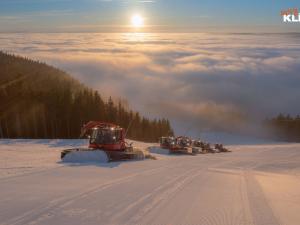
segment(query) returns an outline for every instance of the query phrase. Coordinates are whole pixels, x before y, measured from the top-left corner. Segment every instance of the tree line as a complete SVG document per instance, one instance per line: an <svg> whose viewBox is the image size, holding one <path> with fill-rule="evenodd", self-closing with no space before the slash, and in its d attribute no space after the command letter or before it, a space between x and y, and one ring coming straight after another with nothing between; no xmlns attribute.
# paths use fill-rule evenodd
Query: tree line
<svg viewBox="0 0 300 225"><path fill-rule="evenodd" d="M169 135L174 134L168 119L149 119L132 110L127 109L122 101L116 102L111 98L104 100L98 92L88 88L71 77L65 72L41 62L36 61L22 57L0 52L0 138L78 138L82 125L92 120L111 122L126 128L131 124L126 137L136 140L152 142L157 141L160 136Z"/></svg>
<svg viewBox="0 0 300 225"><path fill-rule="evenodd" d="M266 123L272 132L272 136L276 139L281 141L296 142L300 142L300 115L294 116L279 114L278 116L271 119L266 120Z"/></svg>

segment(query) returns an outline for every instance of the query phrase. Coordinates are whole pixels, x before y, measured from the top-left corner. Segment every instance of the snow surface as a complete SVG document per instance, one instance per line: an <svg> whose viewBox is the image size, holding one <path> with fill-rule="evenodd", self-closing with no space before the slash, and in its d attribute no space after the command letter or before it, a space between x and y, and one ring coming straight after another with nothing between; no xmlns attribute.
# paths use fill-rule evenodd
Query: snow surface
<svg viewBox="0 0 300 225"><path fill-rule="evenodd" d="M167 224L180 225L300 225L300 144L265 144L237 145L225 146L234 152L230 153L207 154L195 156L156 154L157 160L152 160L104 163L61 163L60 158L60 150L76 147L86 147L86 140L0 140L0 225L63 225L68 224L77 225L82 224L87 225L116 224L163 225ZM135 147L146 149L150 147L158 149L154 144L135 142Z"/></svg>

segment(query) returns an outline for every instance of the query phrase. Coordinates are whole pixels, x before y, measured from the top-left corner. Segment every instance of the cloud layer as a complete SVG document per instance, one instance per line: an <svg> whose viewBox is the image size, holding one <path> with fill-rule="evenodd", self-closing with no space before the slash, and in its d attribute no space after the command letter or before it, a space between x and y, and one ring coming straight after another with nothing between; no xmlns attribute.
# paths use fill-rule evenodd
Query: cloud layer
<svg viewBox="0 0 300 225"><path fill-rule="evenodd" d="M128 99L132 107L151 117L163 116L170 118L177 131L181 133L185 130L222 129L250 129L252 124L265 118L280 113L300 114L300 106L298 102L300 98L300 34L209 34L200 34L0 34L0 49L41 60L68 71L81 81L98 90L106 96L110 95Z"/></svg>

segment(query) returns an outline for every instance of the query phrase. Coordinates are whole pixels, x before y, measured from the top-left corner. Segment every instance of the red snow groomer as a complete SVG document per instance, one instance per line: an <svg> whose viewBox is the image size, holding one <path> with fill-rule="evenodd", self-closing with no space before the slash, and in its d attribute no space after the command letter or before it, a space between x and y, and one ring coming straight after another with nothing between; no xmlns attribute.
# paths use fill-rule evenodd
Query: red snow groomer
<svg viewBox="0 0 300 225"><path fill-rule="evenodd" d="M176 140L175 138L170 136L171 137L161 137L159 141L160 145L161 148L166 149L170 149L175 147L176 145Z"/></svg>
<svg viewBox="0 0 300 225"><path fill-rule="evenodd" d="M141 150L133 148L132 143L128 144L125 140L125 130L121 127L114 124L110 123L95 121L90 121L82 127L81 132L81 137L88 136L89 140L89 148L85 149L71 149L63 150L61 154L61 159L65 158L68 154L78 154L78 152L82 153L94 151L102 151L106 154L109 161L119 160L134 159L144 159L144 152Z"/></svg>
<svg viewBox="0 0 300 225"><path fill-rule="evenodd" d="M192 146L192 140L188 137L184 136L180 136L176 138L176 142L179 148L180 149L176 151L181 151L182 153L189 154L193 154L191 155L197 154L196 148L195 150Z"/></svg>
<svg viewBox="0 0 300 225"><path fill-rule="evenodd" d="M193 153L192 149L190 145L191 142L189 138L185 137L176 137L178 138L172 137L161 137L160 140L160 147L164 149L168 149L171 155L172 154L193 154Z"/></svg>

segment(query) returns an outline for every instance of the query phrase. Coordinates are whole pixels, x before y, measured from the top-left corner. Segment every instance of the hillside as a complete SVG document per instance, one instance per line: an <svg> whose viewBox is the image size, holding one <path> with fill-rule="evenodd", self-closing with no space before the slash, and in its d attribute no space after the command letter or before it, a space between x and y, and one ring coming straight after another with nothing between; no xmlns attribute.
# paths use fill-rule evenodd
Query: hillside
<svg viewBox="0 0 300 225"><path fill-rule="evenodd" d="M272 135L273 139L281 141L290 142L300 142L300 115L298 115L294 117L289 115L280 114L276 117L272 118L265 121L266 126L272 131Z"/></svg>
<svg viewBox="0 0 300 225"><path fill-rule="evenodd" d="M35 61L29 59L0 52L0 138L78 138L81 126L85 123L91 120L98 120L112 122L116 123L126 128L132 120L132 123L127 137L137 140L148 141L157 141L159 136L173 133L169 121L165 119L152 120L142 117L139 113L126 109L120 101L117 105L111 98L107 101L103 100L98 92L90 89L71 77L70 75L65 72L41 62Z"/></svg>

